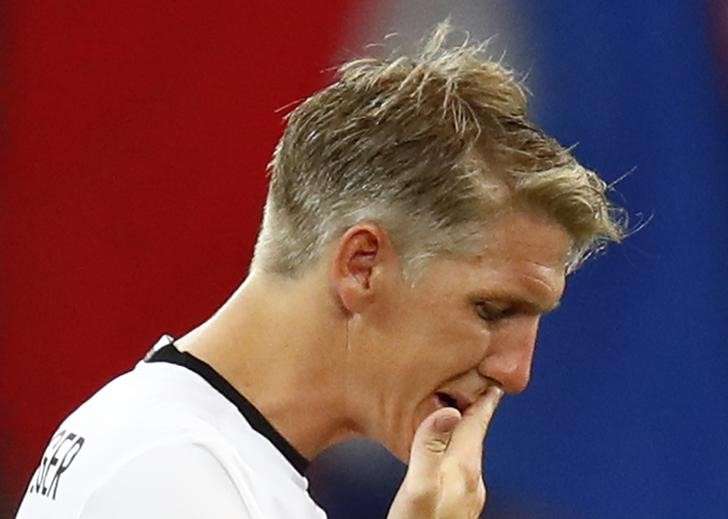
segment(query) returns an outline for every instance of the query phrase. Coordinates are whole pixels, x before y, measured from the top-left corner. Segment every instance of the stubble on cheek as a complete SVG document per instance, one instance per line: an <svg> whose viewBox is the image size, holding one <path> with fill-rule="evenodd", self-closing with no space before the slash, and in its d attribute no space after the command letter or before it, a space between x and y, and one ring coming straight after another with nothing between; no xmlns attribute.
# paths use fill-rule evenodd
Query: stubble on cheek
<svg viewBox="0 0 728 519"><path fill-rule="evenodd" d="M371 439L376 441L386 448L389 452L405 464L408 462L415 431L418 425L419 416L414 409L403 406L384 414L380 416L380 426L377 436Z"/></svg>
<svg viewBox="0 0 728 519"><path fill-rule="evenodd" d="M416 407L408 410L408 415L401 418L398 436L396 444L397 448L393 450L393 454L404 463L408 463L414 438L417 430L425 419L438 408L428 404L428 401L422 401Z"/></svg>
<svg viewBox="0 0 728 519"><path fill-rule="evenodd" d="M392 454L402 462L406 464L410 461L409 460L412 445L414 438L414 434L408 430L403 434L402 434L397 445L397 447L392 450Z"/></svg>

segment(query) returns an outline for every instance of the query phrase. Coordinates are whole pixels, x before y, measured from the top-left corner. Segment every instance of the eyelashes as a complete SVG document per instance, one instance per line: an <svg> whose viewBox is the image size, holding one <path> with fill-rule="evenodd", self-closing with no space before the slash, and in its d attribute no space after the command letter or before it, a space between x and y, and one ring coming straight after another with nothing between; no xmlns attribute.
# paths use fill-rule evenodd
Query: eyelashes
<svg viewBox="0 0 728 519"><path fill-rule="evenodd" d="M483 320L487 322L495 322L512 316L517 313L517 309L512 305L505 303L498 303L491 301L481 301L483 300L475 302L475 307L477 315Z"/></svg>

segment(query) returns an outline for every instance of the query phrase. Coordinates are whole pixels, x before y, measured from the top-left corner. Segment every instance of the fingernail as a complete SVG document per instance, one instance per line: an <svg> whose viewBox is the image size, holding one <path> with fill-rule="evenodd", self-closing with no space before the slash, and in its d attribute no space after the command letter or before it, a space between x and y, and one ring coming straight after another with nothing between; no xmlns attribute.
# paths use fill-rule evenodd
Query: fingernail
<svg viewBox="0 0 728 519"><path fill-rule="evenodd" d="M437 417L434 424L434 428L437 432L442 433L447 433L452 431L460 420L460 416L453 414L448 414L446 415Z"/></svg>
<svg viewBox="0 0 728 519"><path fill-rule="evenodd" d="M504 395L504 392L502 388L498 386L491 386L490 390L493 395L496 404L499 403L499 402Z"/></svg>

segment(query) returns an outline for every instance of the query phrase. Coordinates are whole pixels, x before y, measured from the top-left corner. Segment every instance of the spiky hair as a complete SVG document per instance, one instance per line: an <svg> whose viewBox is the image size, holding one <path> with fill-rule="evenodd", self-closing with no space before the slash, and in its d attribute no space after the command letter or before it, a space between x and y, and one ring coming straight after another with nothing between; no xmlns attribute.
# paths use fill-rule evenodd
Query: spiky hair
<svg viewBox="0 0 728 519"><path fill-rule="evenodd" d="M455 33L446 22L435 29L418 55L360 59L340 66L336 82L307 99L289 115L287 125L269 166L270 186L261 233L256 248L255 262L267 271L294 276L320 255L323 246L360 220L378 221L390 234L394 244L409 266L434 255L466 253L482 242L489 218L497 211L520 204L543 211L564 226L574 240L570 269L592 252L623 236L622 213L607 200L607 185L595 173L582 167L565 148L526 119L527 91L511 70L485 56L485 45L471 43L467 37L457 45L447 45Z"/></svg>

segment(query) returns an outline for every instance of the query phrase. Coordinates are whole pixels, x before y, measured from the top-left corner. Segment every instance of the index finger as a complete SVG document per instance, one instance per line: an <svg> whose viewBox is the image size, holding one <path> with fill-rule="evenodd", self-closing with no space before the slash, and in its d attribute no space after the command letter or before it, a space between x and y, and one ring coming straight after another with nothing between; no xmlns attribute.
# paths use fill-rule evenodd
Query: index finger
<svg viewBox="0 0 728 519"><path fill-rule="evenodd" d="M448 449L448 456L454 456L464 460L471 459L481 459L483 443L496 408L503 394L503 390L496 386L491 386L484 395L467 408L461 421L453 432Z"/></svg>

